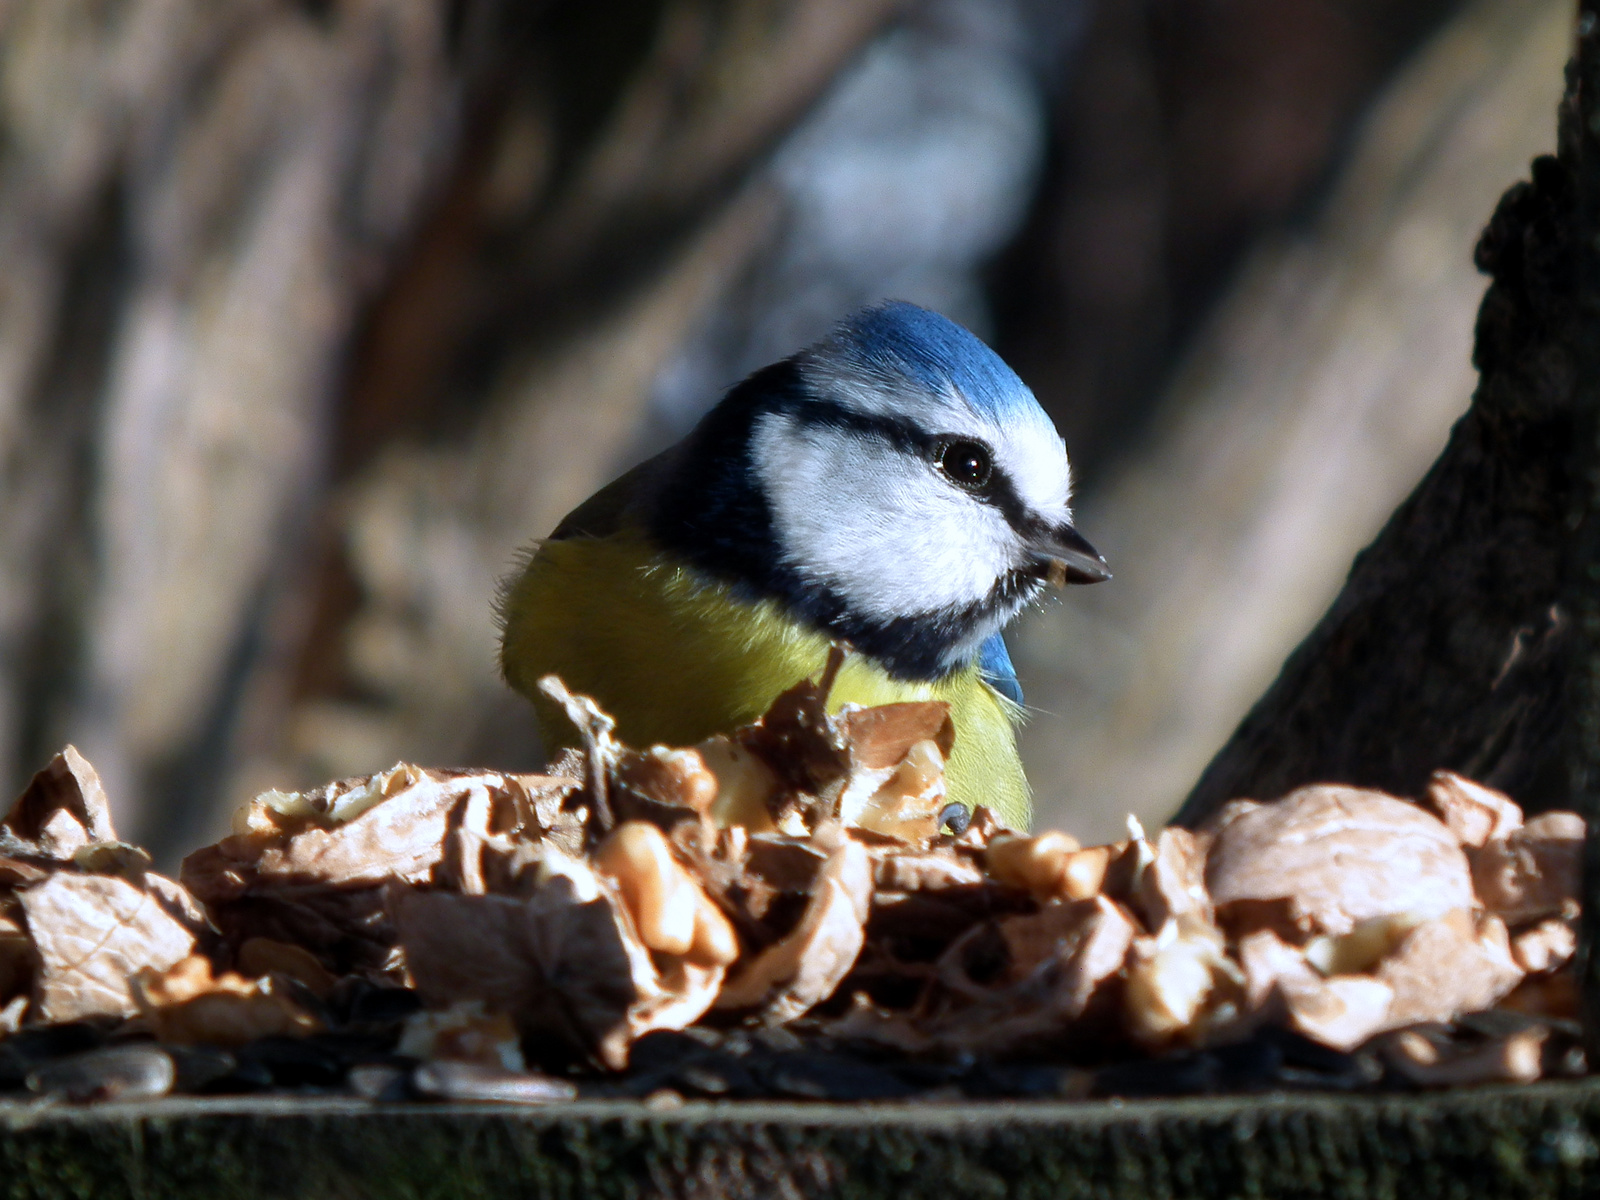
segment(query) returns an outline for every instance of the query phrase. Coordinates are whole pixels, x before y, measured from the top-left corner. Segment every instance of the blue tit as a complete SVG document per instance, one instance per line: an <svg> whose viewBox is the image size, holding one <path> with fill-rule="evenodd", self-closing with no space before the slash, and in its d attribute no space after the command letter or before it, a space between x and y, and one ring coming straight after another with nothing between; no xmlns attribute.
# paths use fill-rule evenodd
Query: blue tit
<svg viewBox="0 0 1600 1200"><path fill-rule="evenodd" d="M935 699L949 703L956 736L946 772L948 798L969 808L986 803L1015 827L1026 828L1031 800L1014 739L1023 699L1001 630L1050 583L1094 583L1110 577L1103 559L1072 525L1070 466L1063 441L1027 386L976 336L940 315L901 301L864 310L840 323L820 342L736 384L683 441L623 475L577 508L536 549L502 594L502 667L509 684L535 701L548 748L573 737L535 685L548 672L593 698L617 719L619 736L631 744L688 745L758 718L780 692L821 671L832 643L852 648L831 692L830 707Z"/></svg>

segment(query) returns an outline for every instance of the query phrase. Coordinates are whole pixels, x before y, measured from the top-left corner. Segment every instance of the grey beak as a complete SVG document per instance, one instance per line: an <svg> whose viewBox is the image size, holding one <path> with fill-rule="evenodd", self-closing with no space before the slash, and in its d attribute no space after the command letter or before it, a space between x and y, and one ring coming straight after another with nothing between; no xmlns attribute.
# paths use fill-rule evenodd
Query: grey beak
<svg viewBox="0 0 1600 1200"><path fill-rule="evenodd" d="M1060 525L1033 541L1031 548L1049 563L1046 580L1055 587L1072 584L1092 584L1110 580L1112 576L1104 559L1090 543L1070 525Z"/></svg>

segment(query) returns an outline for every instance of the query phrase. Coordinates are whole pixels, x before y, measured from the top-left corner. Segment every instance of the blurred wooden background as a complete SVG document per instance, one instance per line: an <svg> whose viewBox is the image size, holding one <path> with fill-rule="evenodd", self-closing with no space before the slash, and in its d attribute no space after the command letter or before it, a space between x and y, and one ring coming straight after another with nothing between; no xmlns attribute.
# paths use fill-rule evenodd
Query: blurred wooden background
<svg viewBox="0 0 1600 1200"><path fill-rule="evenodd" d="M216 831L250 792L415 761L535 766L529 713L496 679L490 598L514 553L612 474L683 432L731 381L811 339L846 310L892 295L932 305L971 325L1007 355L1063 428L1081 476L1081 527L1109 556L1118 579L1027 618L1014 646L1035 715L1023 741L1044 821L1102 837L1128 812L1165 817L1336 589L1351 558L1430 461L1471 392L1472 242L1500 192L1551 142L1570 17L1567 0L483 0L0 0L0 776L16 785L64 740L75 740L105 774L124 834L170 851Z"/></svg>

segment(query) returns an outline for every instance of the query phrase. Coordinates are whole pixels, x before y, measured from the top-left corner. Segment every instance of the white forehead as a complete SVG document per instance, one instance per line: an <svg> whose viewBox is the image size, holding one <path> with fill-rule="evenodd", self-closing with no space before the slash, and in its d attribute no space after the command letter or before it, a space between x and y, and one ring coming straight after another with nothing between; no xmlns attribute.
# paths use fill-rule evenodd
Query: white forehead
<svg viewBox="0 0 1600 1200"><path fill-rule="evenodd" d="M876 372L855 362L830 356L805 355L804 372L816 396L857 412L907 421L928 435L974 438L993 447L997 465L1008 475L1024 503L1043 516L1060 519L1070 503L1072 480L1065 444L1046 414L1028 394L1022 402L991 413L969 402L952 383L935 392L902 375Z"/></svg>

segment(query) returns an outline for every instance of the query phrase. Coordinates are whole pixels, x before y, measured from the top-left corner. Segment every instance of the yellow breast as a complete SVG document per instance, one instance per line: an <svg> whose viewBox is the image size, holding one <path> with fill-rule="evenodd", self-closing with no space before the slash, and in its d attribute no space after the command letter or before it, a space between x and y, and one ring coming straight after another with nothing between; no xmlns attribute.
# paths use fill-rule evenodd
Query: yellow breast
<svg viewBox="0 0 1600 1200"><path fill-rule="evenodd" d="M830 645L826 636L795 623L773 602L750 603L667 558L640 533L623 532L604 537L577 537L544 543L505 597L502 665L510 685L535 700L547 748L569 744L573 733L536 691L537 679L557 673L573 690L591 695L617 719L619 736L632 745L686 745L757 719L780 691L821 671ZM967 805L988 804L1016 827L1027 827L1030 797L1015 746L1014 723L1021 712L982 682L974 665L933 683L897 681L861 655L846 661L830 696L830 708L932 698L949 702L957 739L946 771L949 798Z"/></svg>

